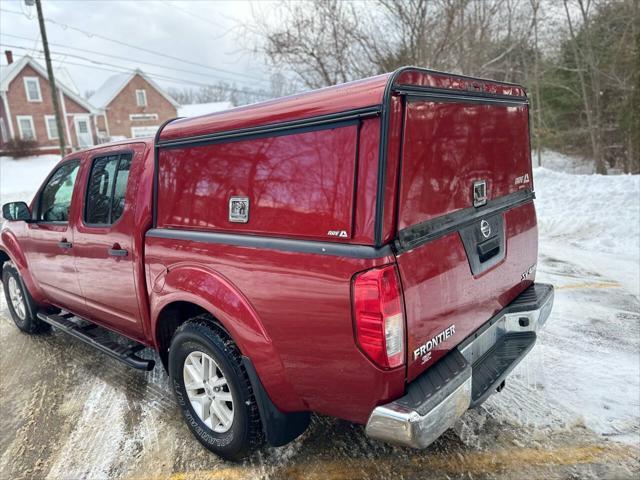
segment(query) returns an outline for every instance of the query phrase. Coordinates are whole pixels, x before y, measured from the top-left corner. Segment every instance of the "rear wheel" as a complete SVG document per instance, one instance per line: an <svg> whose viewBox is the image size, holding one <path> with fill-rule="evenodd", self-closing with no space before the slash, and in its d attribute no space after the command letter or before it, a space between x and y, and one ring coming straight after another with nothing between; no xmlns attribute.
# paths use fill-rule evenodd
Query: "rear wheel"
<svg viewBox="0 0 640 480"><path fill-rule="evenodd" d="M19 329L27 333L38 333L49 330L50 326L36 317L37 308L27 289L26 289L18 271L12 262L6 262L3 267L2 272L2 277L3 287L9 311L14 322Z"/></svg>
<svg viewBox="0 0 640 480"><path fill-rule="evenodd" d="M257 404L237 347L225 333L203 317L199 317L180 326L174 334L169 351L169 371L174 392L182 413L191 431L206 448L226 459L237 460L245 456L262 443L262 429Z"/></svg>

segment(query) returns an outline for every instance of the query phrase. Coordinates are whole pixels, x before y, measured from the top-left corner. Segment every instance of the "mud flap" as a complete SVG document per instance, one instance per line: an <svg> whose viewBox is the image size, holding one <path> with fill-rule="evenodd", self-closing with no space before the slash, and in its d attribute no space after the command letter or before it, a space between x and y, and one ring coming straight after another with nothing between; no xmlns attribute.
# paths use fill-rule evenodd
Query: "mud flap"
<svg viewBox="0 0 640 480"><path fill-rule="evenodd" d="M271 400L263 386L251 361L248 357L242 355L242 361L249 377L258 406L265 436L269 444L275 447L284 445L292 441L304 432L307 428L310 422L310 412L301 412L285 413L280 411Z"/></svg>

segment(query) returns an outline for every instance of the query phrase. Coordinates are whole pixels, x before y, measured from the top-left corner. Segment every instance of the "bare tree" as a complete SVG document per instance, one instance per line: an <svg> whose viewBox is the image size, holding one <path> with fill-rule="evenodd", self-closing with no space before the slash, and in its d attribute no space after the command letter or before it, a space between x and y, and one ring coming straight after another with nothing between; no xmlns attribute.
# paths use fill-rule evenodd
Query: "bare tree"
<svg viewBox="0 0 640 480"><path fill-rule="evenodd" d="M517 54L523 45L527 45L532 26L527 0L375 0L363 3L344 2L337 0L314 0L309 2L282 2L277 9L278 17L275 21L263 12L257 13L252 29L258 38L257 51L263 53L272 67L280 69L285 64L306 88L315 88L340 83L369 75L391 71L402 65L416 65L474 75L490 75L499 79L513 80L522 76L523 58Z"/></svg>
<svg viewBox="0 0 640 480"><path fill-rule="evenodd" d="M538 25L538 17L540 4L540 0L530 0L532 15L532 21L534 33L534 50L535 54L534 63L534 73L533 77L534 91L534 104L536 116L535 125L534 125L537 161L538 166L542 166L541 151L541 141L542 117L542 105L540 91L540 61L539 48Z"/></svg>
<svg viewBox="0 0 640 480"><path fill-rule="evenodd" d="M631 172L640 169L638 156L640 137L636 132L639 121L632 105L638 102L638 0L456 0L371 0L367 1L315 0L301 2L282 0L275 9L272 4L255 13L253 21L245 26L255 41L251 48L266 59L269 66L278 76L271 89L279 95L301 89L323 87L393 70L406 64L524 84L529 91L532 105L533 140L539 166L543 145L595 159L597 172L606 173L608 164Z"/></svg>
<svg viewBox="0 0 640 480"><path fill-rule="evenodd" d="M580 82L581 92L591 145L592 155L596 163L596 172L602 174L608 173L602 156L600 136L600 84L599 73L593 53L593 47L589 24L589 10L591 6L591 0L577 0L583 24L584 36L584 41L579 42L577 38L574 23L568 4L568 0L563 0L564 8L571 40L571 45L574 55L577 72Z"/></svg>

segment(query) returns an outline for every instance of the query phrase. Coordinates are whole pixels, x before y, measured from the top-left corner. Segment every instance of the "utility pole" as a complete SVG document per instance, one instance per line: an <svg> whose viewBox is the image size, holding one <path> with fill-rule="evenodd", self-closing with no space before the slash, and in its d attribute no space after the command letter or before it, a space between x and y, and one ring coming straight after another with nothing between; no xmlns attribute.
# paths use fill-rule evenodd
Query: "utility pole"
<svg viewBox="0 0 640 480"><path fill-rule="evenodd" d="M60 113L59 102L50 55L43 14L42 9L41 0L35 0L37 11L40 30L43 46L49 83L51 91L53 108L55 115L58 134L60 152L61 156L65 156L65 144L64 135L63 120Z"/></svg>

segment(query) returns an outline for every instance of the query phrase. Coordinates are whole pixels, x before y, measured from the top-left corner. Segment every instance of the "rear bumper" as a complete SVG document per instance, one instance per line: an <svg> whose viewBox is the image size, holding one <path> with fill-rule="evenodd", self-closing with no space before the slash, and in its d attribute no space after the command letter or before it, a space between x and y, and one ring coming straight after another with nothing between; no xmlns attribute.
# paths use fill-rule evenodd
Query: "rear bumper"
<svg viewBox="0 0 640 480"><path fill-rule="evenodd" d="M545 284L534 284L523 292L510 304L408 386L406 395L390 403L376 407L371 414L366 426L366 434L373 438L413 448L425 448L449 428L469 408L481 404L502 383L504 379L531 349L536 339L536 333L546 322L553 304L553 286Z"/></svg>

